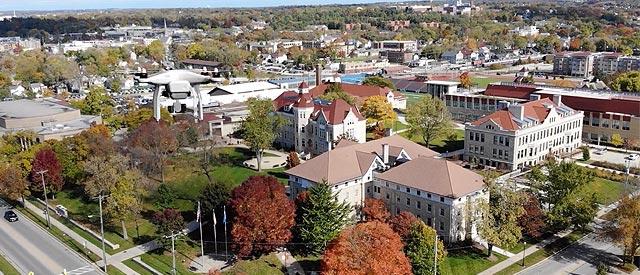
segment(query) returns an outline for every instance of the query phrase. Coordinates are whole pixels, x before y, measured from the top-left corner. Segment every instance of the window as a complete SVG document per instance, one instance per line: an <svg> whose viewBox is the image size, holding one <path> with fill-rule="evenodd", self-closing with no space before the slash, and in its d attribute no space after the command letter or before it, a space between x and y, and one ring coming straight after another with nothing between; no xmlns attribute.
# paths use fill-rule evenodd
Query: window
<svg viewBox="0 0 640 275"><path fill-rule="evenodd" d="M591 126L598 127L600 125L600 121L599 117L593 117L591 122Z"/></svg>
<svg viewBox="0 0 640 275"><path fill-rule="evenodd" d="M400 201L400 197L397 197L397 201L399 204Z"/></svg>
<svg viewBox="0 0 640 275"><path fill-rule="evenodd" d="M427 196L427 198L431 198L431 194L428 193Z"/></svg>
<svg viewBox="0 0 640 275"><path fill-rule="evenodd" d="M445 211L442 207L439 212L440 216L444 216L445 215Z"/></svg>
<svg viewBox="0 0 640 275"><path fill-rule="evenodd" d="M427 218L427 225L432 226L432 218Z"/></svg>
<svg viewBox="0 0 640 275"><path fill-rule="evenodd" d="M440 197L440 201L443 202L445 201L445 198L444 197Z"/></svg>
<svg viewBox="0 0 640 275"><path fill-rule="evenodd" d="M602 127L605 128L609 128L609 119L602 119Z"/></svg>
<svg viewBox="0 0 640 275"><path fill-rule="evenodd" d="M442 230L440 231L444 230L444 223L443 222L439 222L439 230Z"/></svg>
<svg viewBox="0 0 640 275"><path fill-rule="evenodd" d="M407 198L406 201L407 206L410 206L411 204L410 198Z"/></svg>
<svg viewBox="0 0 640 275"><path fill-rule="evenodd" d="M432 211L432 205L431 204L427 204L427 211L430 212Z"/></svg>
<svg viewBox="0 0 640 275"><path fill-rule="evenodd" d="M480 141L483 142L485 141L485 135L483 132L480 137L481 137Z"/></svg>
<svg viewBox="0 0 640 275"><path fill-rule="evenodd" d="M629 121L623 121L622 128L624 130L630 130Z"/></svg>
<svg viewBox="0 0 640 275"><path fill-rule="evenodd" d="M416 201L416 207L419 209L421 209L421 202L420 201Z"/></svg>
<svg viewBox="0 0 640 275"><path fill-rule="evenodd" d="M386 199L388 200L390 197L389 193L386 193Z"/></svg>
<svg viewBox="0 0 640 275"><path fill-rule="evenodd" d="M410 188L407 187L406 190L407 193L410 193Z"/></svg>
<svg viewBox="0 0 640 275"><path fill-rule="evenodd" d="M612 128L616 129L620 129L620 121L616 120L612 120Z"/></svg>
<svg viewBox="0 0 640 275"><path fill-rule="evenodd" d="M416 190L417 195L420 196L421 195L421 191L420 190Z"/></svg>

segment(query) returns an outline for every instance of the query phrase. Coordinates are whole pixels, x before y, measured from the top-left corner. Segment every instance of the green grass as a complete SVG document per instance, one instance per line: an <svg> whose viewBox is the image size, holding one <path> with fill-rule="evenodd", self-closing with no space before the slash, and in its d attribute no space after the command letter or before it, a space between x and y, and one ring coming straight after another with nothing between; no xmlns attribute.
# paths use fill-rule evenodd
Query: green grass
<svg viewBox="0 0 640 275"><path fill-rule="evenodd" d="M495 253L493 253L496 259L492 261L486 258L486 252L473 249L465 249L461 250L455 250L449 251L441 267L442 274L449 275L476 274L506 259L508 257Z"/></svg>
<svg viewBox="0 0 640 275"><path fill-rule="evenodd" d="M539 250L525 257L525 266L523 267L520 261L509 266L496 274L499 275L503 275L514 274L521 271L526 268L538 263L551 256L555 253L574 243L581 238L589 232L578 231L574 231L568 235L553 242Z"/></svg>
<svg viewBox="0 0 640 275"><path fill-rule="evenodd" d="M123 260L123 264L140 274L143 275L154 275L154 274L150 272L142 266L135 262L131 259L129 259L124 261Z"/></svg>
<svg viewBox="0 0 640 275"><path fill-rule="evenodd" d="M6 275L20 275L20 274L4 257L0 256L0 272L4 273Z"/></svg>
<svg viewBox="0 0 640 275"><path fill-rule="evenodd" d="M111 265L108 265L107 269L107 273L110 275L125 275L127 274L121 271L115 267Z"/></svg>
<svg viewBox="0 0 640 275"><path fill-rule="evenodd" d="M440 153L450 152L465 148L464 147L464 130L460 129L454 129L454 133L451 140L447 137L437 139L430 142L430 149ZM425 143L421 135L412 135L408 132L403 132L398 135L400 135L424 146Z"/></svg>
<svg viewBox="0 0 640 275"><path fill-rule="evenodd" d="M580 191L583 195L587 196L595 192L598 202L603 205L608 205L618 200L623 196L624 190L624 184L622 183L609 180L601 178L596 178L593 182L583 187Z"/></svg>
<svg viewBox="0 0 640 275"><path fill-rule="evenodd" d="M101 259L101 257L95 254L94 255L91 251L83 249L83 245L77 242L69 237L60 230L53 225L48 231L62 242L66 244L70 248L77 252L82 256L88 259L93 262L97 261ZM47 223L45 219L38 216L29 210L25 208L19 207L21 208L15 208L19 211L25 216L46 230Z"/></svg>
<svg viewBox="0 0 640 275"><path fill-rule="evenodd" d="M485 88L490 84L494 82L499 82L502 80L492 78L484 77L472 77L472 83L475 87L477 85L478 88Z"/></svg>
<svg viewBox="0 0 640 275"><path fill-rule="evenodd" d="M274 254L266 255L254 260L242 260L237 262L234 266L229 269L224 271L223 274L283 274L284 267Z"/></svg>
<svg viewBox="0 0 640 275"><path fill-rule="evenodd" d="M416 102L420 100L420 99L429 94L422 93L404 92L400 92L406 97L407 101L407 105L406 103L407 108L408 108Z"/></svg>
<svg viewBox="0 0 640 275"><path fill-rule="evenodd" d="M523 242L520 242L515 245L510 247L507 247L506 250L514 254L520 253L522 251L526 248L528 248L532 246L534 244L527 242L525 247L524 244L523 246Z"/></svg>

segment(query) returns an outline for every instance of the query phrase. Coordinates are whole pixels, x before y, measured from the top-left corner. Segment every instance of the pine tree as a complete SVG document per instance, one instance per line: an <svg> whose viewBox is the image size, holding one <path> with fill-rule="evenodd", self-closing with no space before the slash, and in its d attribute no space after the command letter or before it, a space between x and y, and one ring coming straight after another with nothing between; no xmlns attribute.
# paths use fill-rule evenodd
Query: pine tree
<svg viewBox="0 0 640 275"><path fill-rule="evenodd" d="M302 199L298 199L298 211L297 216L298 225L297 236L300 241L306 243L307 253L314 255L318 255L322 253L329 242L334 239L348 222L350 213L352 208L349 204L339 201L336 194L332 192L330 186L324 181L315 185L308 189L308 194Z"/></svg>

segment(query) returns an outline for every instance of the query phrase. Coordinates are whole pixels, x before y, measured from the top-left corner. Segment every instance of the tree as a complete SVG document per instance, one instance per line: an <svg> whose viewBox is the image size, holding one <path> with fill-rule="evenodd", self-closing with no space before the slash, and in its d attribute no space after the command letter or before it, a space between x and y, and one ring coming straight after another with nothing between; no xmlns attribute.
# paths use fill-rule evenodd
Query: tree
<svg viewBox="0 0 640 275"><path fill-rule="evenodd" d="M470 76L468 72L463 72L459 77L460 84L463 88L467 89L471 88L472 84L472 81Z"/></svg>
<svg viewBox="0 0 640 275"><path fill-rule="evenodd" d="M442 273L442 265L447 253L441 240L437 241L437 258L434 264L434 259L436 255L434 255L434 245L437 234L436 230L428 226L421 221L413 224L406 240L405 253L411 263L413 274L420 275L436 274L433 270L437 268L437 273Z"/></svg>
<svg viewBox="0 0 640 275"><path fill-rule="evenodd" d="M272 114L274 110L272 101L268 99L263 99L251 98L248 102L249 113L241 125L241 132L246 144L255 152L257 160L258 171L261 171L262 158L264 151L272 145L277 135L279 129L284 123L282 118Z"/></svg>
<svg viewBox="0 0 640 275"><path fill-rule="evenodd" d="M391 125L397 120L397 116L393 109L392 105L387 101L386 97L377 95L379 96L368 97L364 102L360 110L366 118L368 123L378 125L382 123L384 126Z"/></svg>
<svg viewBox="0 0 640 275"><path fill-rule="evenodd" d="M590 158L590 152L588 147L587 146L583 146L581 147L582 155L582 160L584 161L588 161Z"/></svg>
<svg viewBox="0 0 640 275"><path fill-rule="evenodd" d="M395 91L395 87L393 83L390 79L384 78L380 76L369 76L364 79L362 83L364 85L371 86L375 86L383 88L388 88Z"/></svg>
<svg viewBox="0 0 640 275"><path fill-rule="evenodd" d="M89 90L86 96L83 100L77 101L72 102L72 105L80 110L82 114L87 115L100 115L104 117L110 117L114 112L113 110L114 102L103 87L95 86Z"/></svg>
<svg viewBox="0 0 640 275"><path fill-rule="evenodd" d="M518 224L518 220L525 212L523 205L523 198L522 194L507 188L496 185L492 185L490 191L490 198L489 203L483 200L477 203L481 214L481 221L478 225L478 233L488 242L488 255L491 256L493 246L508 247L515 245L522 238L522 230Z"/></svg>
<svg viewBox="0 0 640 275"><path fill-rule="evenodd" d="M111 156L94 156L89 158L84 164L84 171L87 175L87 179L83 183L84 189L87 194L92 197L99 195L99 194L108 195L120 179L121 176L127 171L129 163L127 158L119 154Z"/></svg>
<svg viewBox="0 0 640 275"><path fill-rule="evenodd" d="M200 200L202 205L202 210L205 212L210 212L214 211L219 210L227 203L231 195L232 187L230 184L221 181L215 180L211 183L208 183L200 196Z"/></svg>
<svg viewBox="0 0 640 275"><path fill-rule="evenodd" d="M402 239L406 239L413 225L420 221L411 213L406 211L401 211L399 214L394 216L388 222L391 227Z"/></svg>
<svg viewBox="0 0 640 275"><path fill-rule="evenodd" d="M616 147L619 147L623 145L624 144L624 140L620 135L619 133L614 133L611 137L611 139L610 143Z"/></svg>
<svg viewBox="0 0 640 275"><path fill-rule="evenodd" d="M390 214L386 208L384 201L378 199L370 198L366 198L364 203L364 207L362 209L363 216L366 221L376 221L385 222L390 218Z"/></svg>
<svg viewBox="0 0 640 275"><path fill-rule="evenodd" d="M287 156L287 168L291 168L295 167L300 164L300 159L298 155L295 151L291 151Z"/></svg>
<svg viewBox="0 0 640 275"><path fill-rule="evenodd" d="M640 93L640 71L631 71L629 72L617 74L613 80L608 83L612 90L623 92Z"/></svg>
<svg viewBox="0 0 640 275"><path fill-rule="evenodd" d="M44 174L44 178L48 192L57 192L61 190L64 183L62 177L62 168L54 151L51 148L45 147L37 151L31 164L31 190L38 192L42 192L43 191L41 175L37 172L47 170Z"/></svg>
<svg viewBox="0 0 640 275"><path fill-rule="evenodd" d="M406 119L410 126L410 133L413 135L421 135L427 148L433 140L445 136L452 131L453 128L450 114L442 100L429 96L425 96L408 108Z"/></svg>
<svg viewBox="0 0 640 275"><path fill-rule="evenodd" d="M166 240L164 237L175 233L183 230L186 224L182 215L177 209L169 208L164 209L153 214L153 222L156 226L156 230L159 235L159 240L165 244Z"/></svg>
<svg viewBox="0 0 640 275"><path fill-rule="evenodd" d="M630 150L633 149L638 146L638 141L634 139L630 138L624 138L623 144L623 148L626 150Z"/></svg>
<svg viewBox="0 0 640 275"><path fill-rule="evenodd" d="M0 167L0 196L12 200L17 200L23 197L23 195L28 194L28 185L26 180L19 168L12 164L5 164Z"/></svg>
<svg viewBox="0 0 640 275"><path fill-rule="evenodd" d="M321 266L323 274L411 274L411 268L409 261L403 252L403 245L401 240L397 234L386 224L381 222L374 221L372 222L361 223L346 229L334 240L328 246L324 254Z"/></svg>
<svg viewBox="0 0 640 275"><path fill-rule="evenodd" d="M165 54L165 48L163 44L160 40L154 40L147 46L146 51L146 52L150 58L157 62L161 62L164 58Z"/></svg>
<svg viewBox="0 0 640 275"><path fill-rule="evenodd" d="M625 263L631 262L639 249L640 249L640 217L640 196L635 196L631 197L625 196L621 200L617 208L612 213L611 224L604 229L611 238L616 242L620 244L624 247L623 254L624 255L623 259Z"/></svg>
<svg viewBox="0 0 640 275"><path fill-rule="evenodd" d="M110 190L110 196L107 198L105 211L110 217L120 219L123 235L123 239L128 240L128 235L126 225L126 221L138 215L142 209L142 205L140 190L144 190L140 183L146 179L136 170L129 170L124 172Z"/></svg>
<svg viewBox="0 0 640 275"><path fill-rule="evenodd" d="M333 101L338 99L342 99L350 105L354 106L356 103L356 99L352 96L346 93L342 88L341 84L336 82L333 82L328 85L324 92L319 98L322 99L329 101Z"/></svg>
<svg viewBox="0 0 640 275"><path fill-rule="evenodd" d="M134 155L141 159L148 169L145 170L152 171L155 167L160 173L162 182L165 182L164 169L169 155L176 151L178 147L178 143L175 132L169 126L165 121L155 121L153 118L140 125L129 137L129 144L132 148Z"/></svg>
<svg viewBox="0 0 640 275"><path fill-rule="evenodd" d="M154 204L158 207L161 208L171 208L175 202L176 196L173 190L165 183L161 183L158 187ZM205 191L206 193L206 188Z"/></svg>
<svg viewBox="0 0 640 275"><path fill-rule="evenodd" d="M251 176L238 187L232 191L229 205L232 211L233 221L231 233L234 243L234 248L237 252L238 256L243 257L270 252L288 242L292 237L291 229L294 225L295 211L293 202L286 196L284 186L273 176Z"/></svg>
<svg viewBox="0 0 640 275"><path fill-rule="evenodd" d="M541 208L540 202L534 195L528 194L527 196L528 198L523 206L524 208L524 214L518 218L518 224L522 229L522 233L525 235L536 238L541 236L543 232L541 231L545 228L545 223L546 218L544 213Z"/></svg>
<svg viewBox="0 0 640 275"><path fill-rule="evenodd" d="M297 238L300 242L305 243L308 253L315 255L322 253L328 243L338 235L344 226L348 223L350 214L352 208L346 203L338 199L337 194L332 192L331 187L324 181L310 187L306 196L298 201L297 210L297 230L296 234Z"/></svg>

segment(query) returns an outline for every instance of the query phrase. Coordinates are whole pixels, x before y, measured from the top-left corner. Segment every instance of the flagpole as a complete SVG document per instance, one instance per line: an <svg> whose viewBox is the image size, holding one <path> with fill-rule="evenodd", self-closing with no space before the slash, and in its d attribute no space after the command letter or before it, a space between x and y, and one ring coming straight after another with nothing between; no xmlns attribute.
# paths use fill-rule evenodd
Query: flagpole
<svg viewBox="0 0 640 275"><path fill-rule="evenodd" d="M201 208L200 201L198 201L198 217L200 232L201 244L201 248L202 266L204 269L205 262L205 258L203 242L202 220L201 213Z"/></svg>
<svg viewBox="0 0 640 275"><path fill-rule="evenodd" d="M215 255L217 255L217 226L217 222L215 214L215 208L212 213L213 219L214 237L214 243L215 251Z"/></svg>
<svg viewBox="0 0 640 275"><path fill-rule="evenodd" d="M223 218L225 235L225 260L228 261L228 248L227 231L227 222L226 211L226 207L225 205L223 209L224 211L223 215L224 214Z"/></svg>

